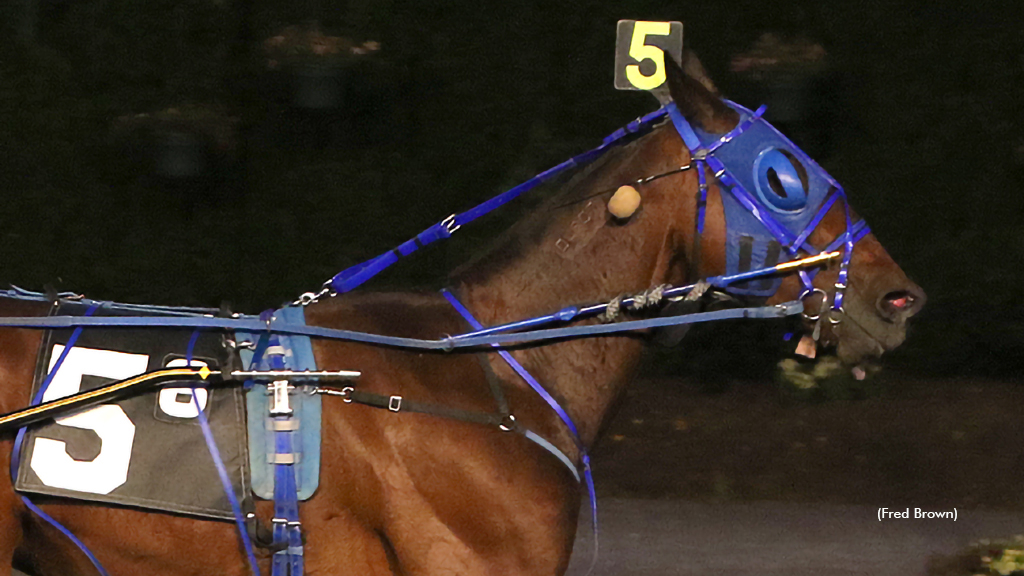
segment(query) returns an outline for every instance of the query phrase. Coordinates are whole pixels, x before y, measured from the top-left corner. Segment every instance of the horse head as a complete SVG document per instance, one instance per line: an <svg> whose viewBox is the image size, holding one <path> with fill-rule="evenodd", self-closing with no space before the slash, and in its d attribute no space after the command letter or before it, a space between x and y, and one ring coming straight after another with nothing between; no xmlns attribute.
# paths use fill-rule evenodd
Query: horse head
<svg viewBox="0 0 1024 576"><path fill-rule="evenodd" d="M847 203L842 187L792 142L760 118L758 114L721 98L692 54L687 56L682 68L668 58L668 83L672 101L668 106L677 130L683 140L682 162L696 169L697 198L687 194L675 196L683 240L680 248L693 273L704 277L770 266L796 257L832 250L839 251L838 265L817 274L805 272L771 280L758 280L726 287L728 292L738 297L775 303L802 298L806 327L820 345L834 346L841 361L854 365L898 347L906 337L906 321L923 307L926 298L923 290L909 279Z"/></svg>

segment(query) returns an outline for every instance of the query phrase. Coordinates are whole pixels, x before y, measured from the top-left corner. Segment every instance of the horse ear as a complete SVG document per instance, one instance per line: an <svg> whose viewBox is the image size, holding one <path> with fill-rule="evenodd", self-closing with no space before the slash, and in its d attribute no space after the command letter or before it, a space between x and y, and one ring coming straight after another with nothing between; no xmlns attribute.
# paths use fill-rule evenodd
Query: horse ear
<svg viewBox="0 0 1024 576"><path fill-rule="evenodd" d="M699 82L710 92L717 98L721 98L721 94L710 78L706 70L695 53L691 50L687 49L683 54L681 63L683 73Z"/></svg>
<svg viewBox="0 0 1024 576"><path fill-rule="evenodd" d="M693 53L688 51L683 54L683 65L678 64L670 57L665 58L667 81L671 97L684 117L707 132L719 134L727 132L737 125L740 118L738 113L723 102L717 90L708 77L702 65Z"/></svg>

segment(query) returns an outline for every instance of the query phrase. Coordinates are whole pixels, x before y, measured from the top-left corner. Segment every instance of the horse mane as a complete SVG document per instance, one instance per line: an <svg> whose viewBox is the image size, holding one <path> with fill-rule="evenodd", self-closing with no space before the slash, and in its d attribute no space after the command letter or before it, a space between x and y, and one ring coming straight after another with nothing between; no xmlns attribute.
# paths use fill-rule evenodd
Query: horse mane
<svg viewBox="0 0 1024 576"><path fill-rule="evenodd" d="M551 226L566 210L570 210L587 199L610 195L615 191L615 187L603 190L594 190L594 181L608 169L618 168L637 153L642 141L653 132L647 132L624 144L613 148L591 163L572 172L570 176L560 184L548 184L531 193L545 196L539 204L489 242L486 246L454 269L449 275L449 281L454 285L460 281L475 282L484 281L494 275L502 273L517 257L540 245L548 237L547 233Z"/></svg>

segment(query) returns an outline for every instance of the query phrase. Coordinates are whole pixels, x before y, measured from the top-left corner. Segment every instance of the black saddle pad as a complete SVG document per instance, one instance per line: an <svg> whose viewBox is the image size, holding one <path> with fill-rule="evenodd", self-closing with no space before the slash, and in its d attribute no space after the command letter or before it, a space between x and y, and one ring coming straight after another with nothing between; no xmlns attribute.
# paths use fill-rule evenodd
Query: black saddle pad
<svg viewBox="0 0 1024 576"><path fill-rule="evenodd" d="M113 403L89 408L31 427L24 438L15 489L20 491L222 519L234 518L199 425L197 407L187 386L196 384L192 380L177 387L172 384ZM194 332L188 329L142 328L84 328L48 387L44 401L95 388L151 370L185 364L188 344ZM218 448L239 501L251 498L245 419L244 391L239 387L196 388L199 403L210 424ZM74 331L69 329L46 332L40 352L33 387L33 398ZM192 357L216 370L226 359L220 332L200 333ZM74 303L61 305L58 315L84 315L86 306ZM139 315L101 309L95 315Z"/></svg>

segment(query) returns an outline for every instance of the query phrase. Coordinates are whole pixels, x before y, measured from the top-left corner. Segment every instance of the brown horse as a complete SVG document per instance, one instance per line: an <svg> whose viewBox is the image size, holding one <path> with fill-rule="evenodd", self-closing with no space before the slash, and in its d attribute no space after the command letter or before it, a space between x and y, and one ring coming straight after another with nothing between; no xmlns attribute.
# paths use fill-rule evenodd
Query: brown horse
<svg viewBox="0 0 1024 576"><path fill-rule="evenodd" d="M580 501L580 487L570 472L555 458L520 435L485 426L420 414L398 414L325 398L321 480L317 493L301 507L308 574L501 574L563 574L570 560ZM550 312L568 303L592 303L666 283L683 284L693 252L697 176L692 169L645 185L641 209L624 222L608 216L605 196L592 194L687 164L689 153L668 123L632 143L611 152L498 240L495 248L459 269L452 277L453 290L482 323L489 325ZM41 507L84 541L113 575L245 574L248 570L233 524L53 499L40 499ZM478 411L494 411L484 367L473 354L417 352L320 339L313 345L320 368L361 370L360 390ZM513 354L562 403L578 425L583 444L590 447L617 396L627 384L644 348L645 335L618 335L520 347ZM900 345L905 336L905 321L921 307L925 295L892 260L872 234L855 244L843 323L825 326L821 342L837 346L841 358L852 365ZM366 293L335 298L307 307L309 324L420 338L465 332L465 323L439 295ZM0 491L0 565L9 565L15 555L39 574L90 574L95 570L64 537L26 511L5 476ZM564 425L497 355L486 355L519 422L547 438L578 463L579 453ZM5 385L0 411L7 412L26 406L41 334L32 330L0 330L0 379ZM726 133L736 125L737 114L723 104L708 82L675 72L669 76L673 100L692 124L712 133ZM705 277L725 270L725 225L719 188L711 185L699 273ZM845 230L845 217L836 203L808 240L815 247L825 246ZM46 306L0 299L0 314L16 316L43 315ZM793 300L802 292L796 278L787 278L770 302ZM815 285L830 291L837 277L835 270L819 273ZM259 502L256 513L266 522L272 514L269 502ZM4 441L3 465L11 458L11 436ZM261 572L269 573L269 554L262 555Z"/></svg>

